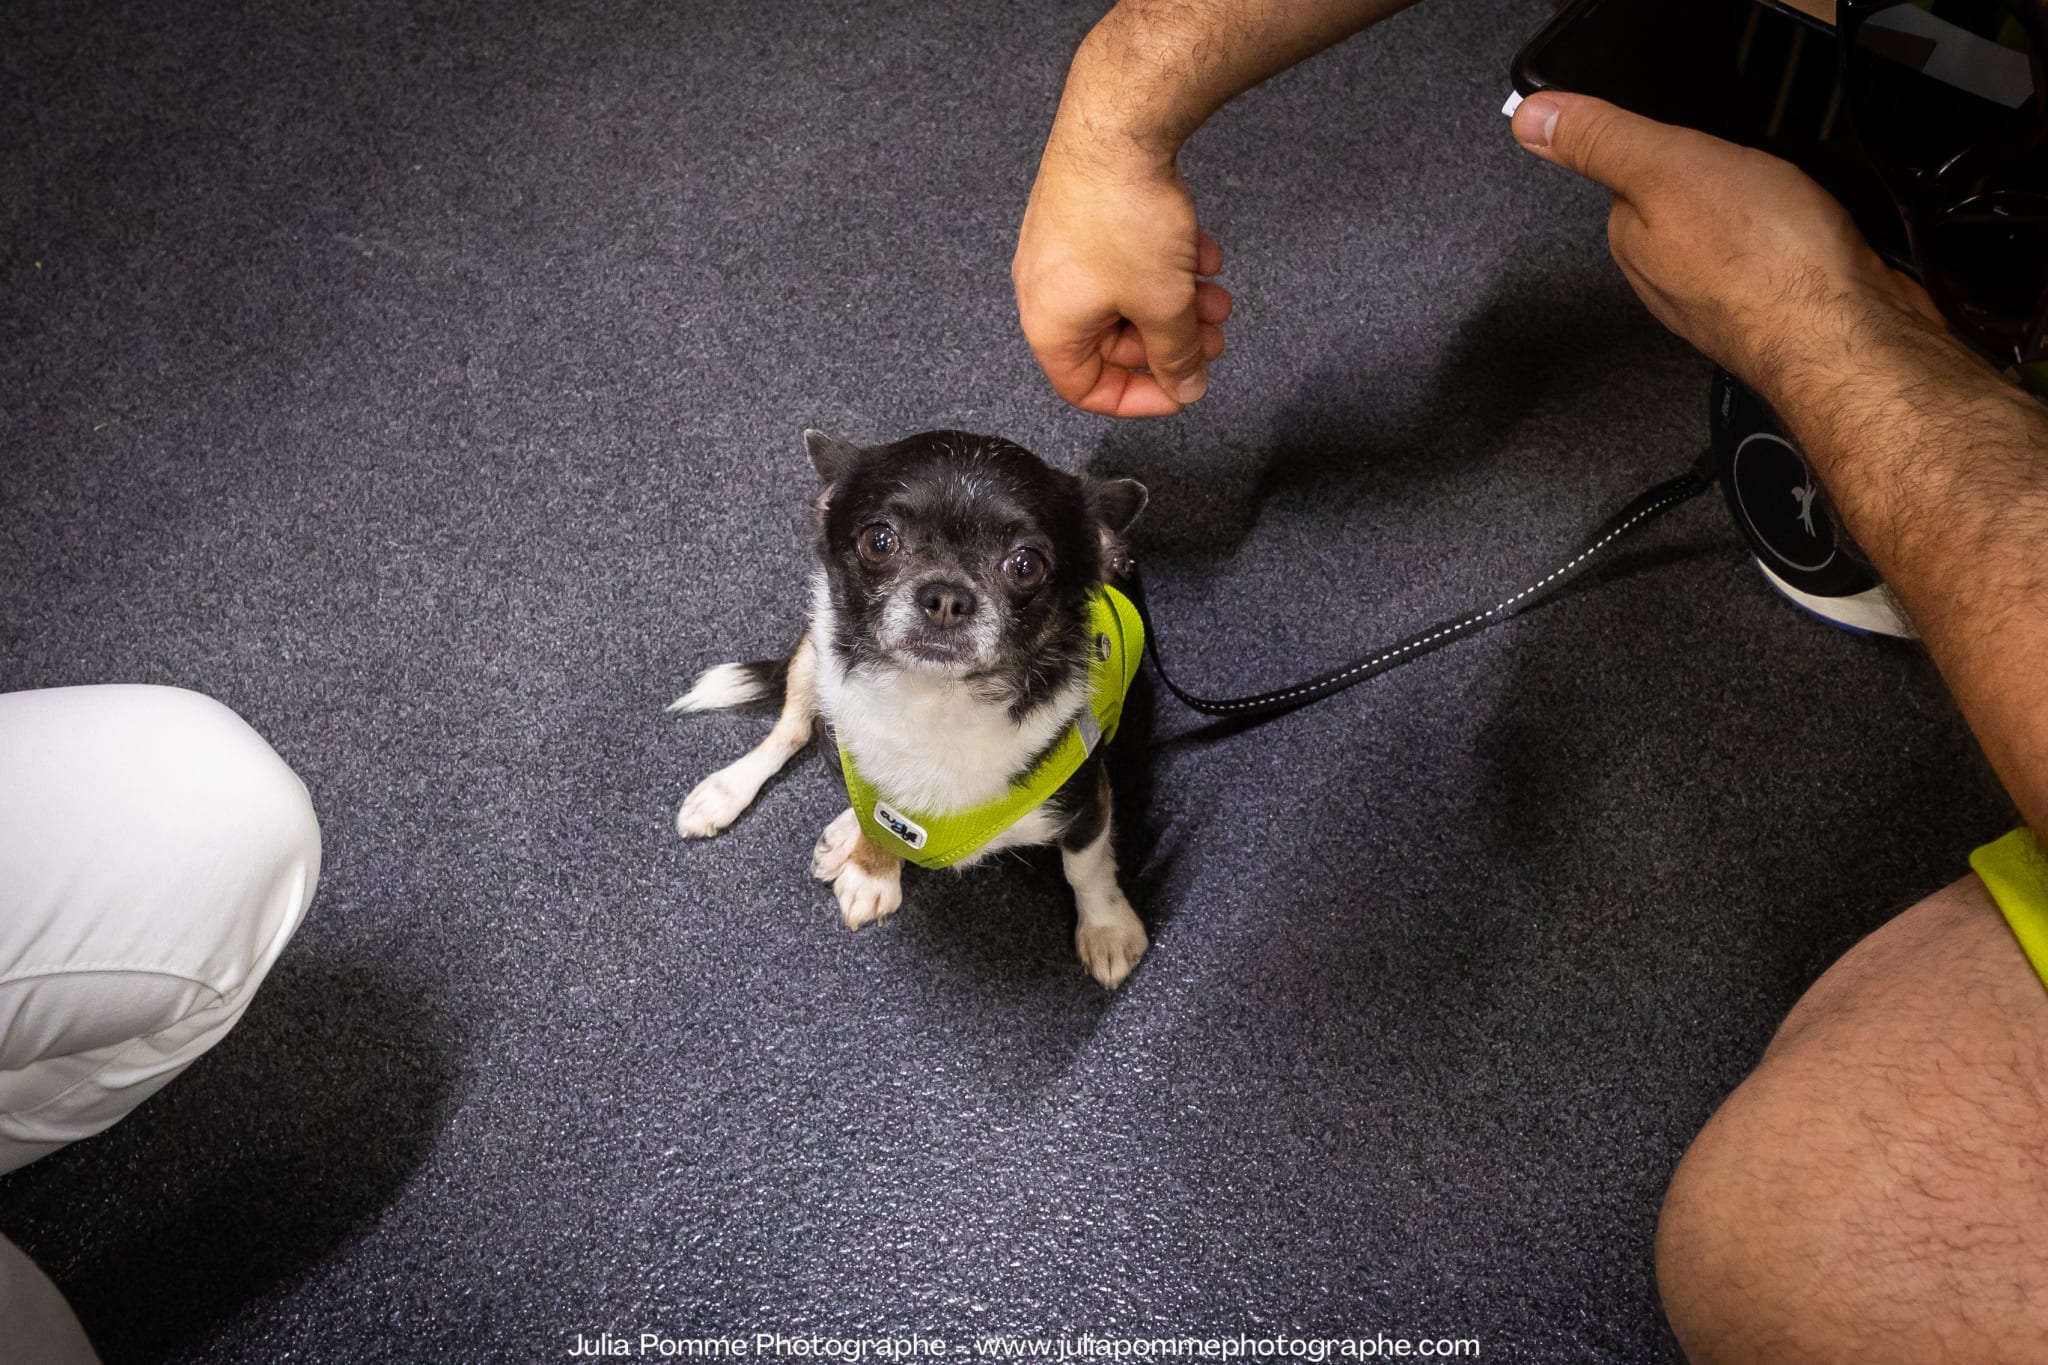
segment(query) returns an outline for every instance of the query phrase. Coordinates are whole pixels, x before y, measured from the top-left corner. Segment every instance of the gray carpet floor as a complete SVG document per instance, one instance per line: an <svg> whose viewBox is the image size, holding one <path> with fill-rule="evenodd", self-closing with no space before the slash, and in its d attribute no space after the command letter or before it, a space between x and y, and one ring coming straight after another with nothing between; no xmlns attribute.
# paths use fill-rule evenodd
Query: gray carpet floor
<svg viewBox="0 0 2048 1365"><path fill-rule="evenodd" d="M1832 632L1768 595L1711 499L1686 507L1570 598L1261 731L1210 741L1167 699L1131 727L1120 836L1130 889L1157 946L1118 994L1080 972L1056 858L909 879L906 910L876 931L847 934L805 860L840 797L807 759L713 844L684 846L669 825L681 794L760 736L760 719L662 714L701 665L782 650L801 628L808 424L863 441L944 425L1009 435L1066 467L1142 477L1155 491L1138 543L1183 683L1218 694L1285 680L1411 630L1545 565L1638 487L1681 470L1704 433L1707 365L1650 321L1604 255L1603 196L1516 150L1498 113L1512 51L1548 10L1535 0L1436 0L1244 97L1194 140L1184 162L1240 303L1209 399L1182 419L1117 426L1058 404L1016 333L1006 264L1038 149L1090 4L803 3L13 3L0 19L0 688L143 680L206 690L256 724L309 784L326 833L326 873L309 919L236 1034L118 1128L0 1181L0 1228L48 1267L112 1362L557 1360L584 1331L1260 1332L1477 1335L1489 1360L1671 1361L1650 1275L1655 1211L1677 1157L1804 987L1861 935L1950 878L2011 816L1919 653Z"/></svg>

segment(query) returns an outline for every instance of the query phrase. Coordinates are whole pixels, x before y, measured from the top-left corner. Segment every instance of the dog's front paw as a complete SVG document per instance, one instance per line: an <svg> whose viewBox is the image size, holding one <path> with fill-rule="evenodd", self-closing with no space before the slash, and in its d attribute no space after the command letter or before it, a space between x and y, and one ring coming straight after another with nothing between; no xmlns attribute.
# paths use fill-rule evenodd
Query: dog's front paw
<svg viewBox="0 0 2048 1365"><path fill-rule="evenodd" d="M824 830L814 847L810 873L818 880L832 882L837 878L861 840L860 828L854 810L849 807Z"/></svg>
<svg viewBox="0 0 2048 1365"><path fill-rule="evenodd" d="M895 912L901 905L901 879L900 866L881 876L865 870L856 862L849 861L834 879L833 888L843 921L849 929L855 930Z"/></svg>
<svg viewBox="0 0 2048 1365"><path fill-rule="evenodd" d="M683 839L711 837L727 827L750 805L754 792L741 790L727 770L721 770L700 782L687 796L677 812L675 828Z"/></svg>
<svg viewBox="0 0 2048 1365"><path fill-rule="evenodd" d="M1131 973L1150 943L1142 925L1126 899L1119 892L1113 901L1081 916L1076 931L1076 945L1079 958L1086 969L1105 988L1115 988Z"/></svg>
<svg viewBox="0 0 2048 1365"><path fill-rule="evenodd" d="M893 913L901 905L901 863L893 857L877 857L872 850L862 857L862 832L855 812L849 807L826 828L814 848L811 869L814 878L831 882L843 921L849 929L857 929Z"/></svg>

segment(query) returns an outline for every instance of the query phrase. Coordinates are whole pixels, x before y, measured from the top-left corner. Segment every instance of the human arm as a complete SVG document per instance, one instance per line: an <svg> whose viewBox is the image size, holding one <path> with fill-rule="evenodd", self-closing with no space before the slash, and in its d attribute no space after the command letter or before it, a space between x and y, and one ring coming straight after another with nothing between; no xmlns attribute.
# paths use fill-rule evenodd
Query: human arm
<svg viewBox="0 0 2048 1365"><path fill-rule="evenodd" d="M1198 227L1194 203L1175 161L1182 144L1207 118L1236 95L1403 7L1413 0L1121 0L1091 31L1075 55L1026 210L1012 269L1022 327L1041 366L1060 395L1085 410L1120 416L1165 416L1202 396L1209 362L1220 354L1232 297L1207 278L1221 270L1221 250Z"/></svg>
<svg viewBox="0 0 2048 1365"><path fill-rule="evenodd" d="M1630 115L1593 99L1543 94L1518 109L1513 128L1525 147L1615 190L1609 237L1617 261L1653 314L1763 394L1798 439L1846 525L1913 621L1978 741L2030 828L2048 834L2048 410L1951 337L1921 289L1875 256L1839 205L1798 170L1770 156Z"/></svg>

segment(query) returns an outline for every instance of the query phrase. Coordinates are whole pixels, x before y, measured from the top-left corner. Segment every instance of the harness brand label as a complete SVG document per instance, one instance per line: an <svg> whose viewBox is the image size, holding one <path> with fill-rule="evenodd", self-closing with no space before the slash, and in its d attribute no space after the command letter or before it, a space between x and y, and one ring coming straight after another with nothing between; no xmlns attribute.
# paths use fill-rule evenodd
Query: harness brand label
<svg viewBox="0 0 2048 1365"><path fill-rule="evenodd" d="M923 850L928 837L925 829L901 814L884 802L877 799L872 816L876 823L914 850Z"/></svg>

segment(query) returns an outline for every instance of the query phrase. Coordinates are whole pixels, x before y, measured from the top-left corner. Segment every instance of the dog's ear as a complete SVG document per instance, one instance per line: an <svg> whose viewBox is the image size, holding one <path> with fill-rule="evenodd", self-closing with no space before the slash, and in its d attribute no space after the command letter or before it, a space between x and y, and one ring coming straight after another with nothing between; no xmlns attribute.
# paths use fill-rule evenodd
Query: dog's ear
<svg viewBox="0 0 2048 1365"><path fill-rule="evenodd" d="M1106 533L1121 539L1149 501L1148 491L1142 483L1130 478L1099 480L1090 478L1087 482L1088 501L1093 514Z"/></svg>
<svg viewBox="0 0 2048 1365"><path fill-rule="evenodd" d="M859 447L831 436L816 429L806 429L803 434L806 450L811 462L824 484L829 485L839 482L851 471L861 452Z"/></svg>
<svg viewBox="0 0 2048 1365"><path fill-rule="evenodd" d="M1101 480L1090 477L1083 479L1087 503L1095 522L1107 572L1113 576L1120 576L1127 570L1129 562L1126 533L1146 505L1150 495L1144 485L1135 480L1126 478Z"/></svg>

